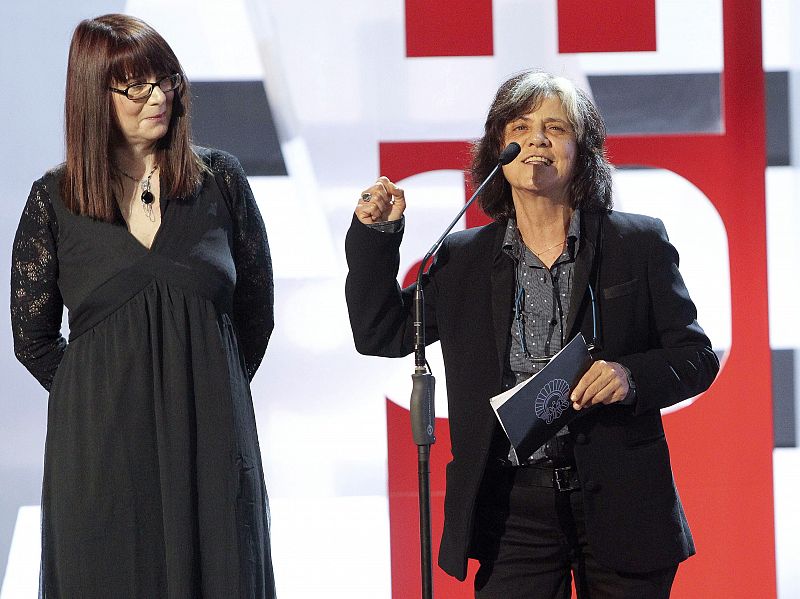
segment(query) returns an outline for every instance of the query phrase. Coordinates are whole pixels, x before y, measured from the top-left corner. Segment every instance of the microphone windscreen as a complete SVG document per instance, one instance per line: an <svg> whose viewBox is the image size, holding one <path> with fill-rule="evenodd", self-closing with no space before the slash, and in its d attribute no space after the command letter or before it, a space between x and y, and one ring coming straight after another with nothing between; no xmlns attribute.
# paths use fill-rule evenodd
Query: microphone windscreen
<svg viewBox="0 0 800 599"><path fill-rule="evenodd" d="M511 142L511 143L507 145L501 153L498 159L498 163L503 166L508 164L516 158L521 151L521 148L519 144L515 142Z"/></svg>

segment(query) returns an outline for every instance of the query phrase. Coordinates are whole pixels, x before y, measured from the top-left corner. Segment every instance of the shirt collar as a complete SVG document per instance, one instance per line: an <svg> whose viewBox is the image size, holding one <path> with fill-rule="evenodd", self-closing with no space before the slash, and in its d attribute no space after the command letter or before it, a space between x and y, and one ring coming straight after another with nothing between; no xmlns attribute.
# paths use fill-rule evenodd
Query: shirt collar
<svg viewBox="0 0 800 599"><path fill-rule="evenodd" d="M506 225L502 247L503 251L516 260L519 260L522 248L522 242L517 225L515 217L510 217ZM580 219L581 221L580 209L575 209L570 220L567 233L567 250L570 254L570 258L574 258L579 246L580 238Z"/></svg>

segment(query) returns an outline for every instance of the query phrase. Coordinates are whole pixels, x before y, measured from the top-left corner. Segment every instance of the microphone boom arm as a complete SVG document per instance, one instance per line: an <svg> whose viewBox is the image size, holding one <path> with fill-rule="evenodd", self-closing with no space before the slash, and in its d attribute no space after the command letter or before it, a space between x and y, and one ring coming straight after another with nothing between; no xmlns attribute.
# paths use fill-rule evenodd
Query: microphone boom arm
<svg viewBox="0 0 800 599"><path fill-rule="evenodd" d="M446 237L490 180L494 177L500 167L514 160L522 148L513 141L501 152L497 164L488 176L475 191L440 237L422 259L417 276L414 297L414 334L415 372L411 375L413 383L410 404L410 413L413 439L418 448L418 469L420 532L420 557L422 592L422 599L433 599L433 591L429 472L430 446L436 442L434 433L435 425L435 379L431 373L425 357L425 341L424 296L422 288L422 279L427 263L440 247Z"/></svg>
<svg viewBox="0 0 800 599"><path fill-rule="evenodd" d="M415 373L420 374L429 372L425 356L424 295L422 289L422 279L427 263L438 250L446 237L455 226L483 189L490 182L501 167L513 161L522 149L516 142L512 142L500 154L497 164L472 195L438 239L422 259L417 276L414 300L414 323L415 339L414 343L415 365Z"/></svg>

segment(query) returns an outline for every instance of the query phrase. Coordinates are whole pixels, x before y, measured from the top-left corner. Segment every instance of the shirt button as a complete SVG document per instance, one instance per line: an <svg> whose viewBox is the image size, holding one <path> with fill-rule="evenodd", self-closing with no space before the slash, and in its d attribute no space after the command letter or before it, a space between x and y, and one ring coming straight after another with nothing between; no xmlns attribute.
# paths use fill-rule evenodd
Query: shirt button
<svg viewBox="0 0 800 599"><path fill-rule="evenodd" d="M554 318L550 320L550 324L553 326L557 325L558 323L557 319L555 318Z"/></svg>

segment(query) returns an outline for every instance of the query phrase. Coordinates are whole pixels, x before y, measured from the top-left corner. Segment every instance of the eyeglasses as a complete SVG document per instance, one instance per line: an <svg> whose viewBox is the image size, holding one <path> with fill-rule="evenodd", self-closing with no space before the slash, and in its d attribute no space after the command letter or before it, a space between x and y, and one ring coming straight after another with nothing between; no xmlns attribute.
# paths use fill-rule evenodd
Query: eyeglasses
<svg viewBox="0 0 800 599"><path fill-rule="evenodd" d="M515 318L518 336L523 354L527 360L534 364L547 364L555 355L539 356L533 356L528 349L525 331L525 290L517 281L517 289L514 302ZM600 350L600 345L598 339L598 325L595 294L591 284L588 287L590 297L592 316L592 339L588 346L589 351L596 351ZM556 290L554 286L554 302L556 304L563 323L563 316L562 307ZM563 327L562 325L562 346L563 344Z"/></svg>
<svg viewBox="0 0 800 599"><path fill-rule="evenodd" d="M120 89L109 87L110 91L123 95L132 100L142 100L150 97L156 86L165 94L180 87L182 83L182 76L178 73L166 76L152 83L148 82L137 83L128 86L124 89Z"/></svg>

